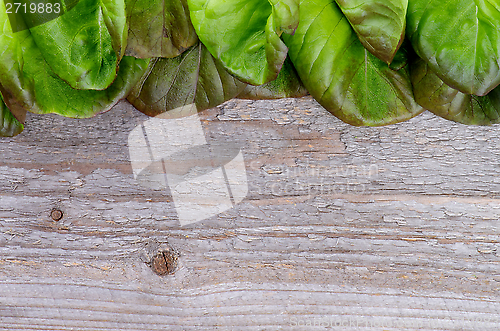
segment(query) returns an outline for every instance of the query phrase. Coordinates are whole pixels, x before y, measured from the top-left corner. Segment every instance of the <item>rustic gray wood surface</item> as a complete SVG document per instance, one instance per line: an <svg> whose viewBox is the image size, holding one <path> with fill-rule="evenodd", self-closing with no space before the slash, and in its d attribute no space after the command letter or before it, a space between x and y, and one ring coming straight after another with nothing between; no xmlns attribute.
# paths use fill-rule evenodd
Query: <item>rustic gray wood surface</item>
<svg viewBox="0 0 500 331"><path fill-rule="evenodd" d="M0 140L0 330L410 330L500 330L499 220L500 216L500 126L469 127L449 122L425 113L405 123L378 128L360 128L346 125L327 113L310 98L263 101L234 100L202 114L202 123L207 134L238 143L244 155L250 190L246 199L234 208L199 223L180 226L169 192L144 188L133 178L127 143L129 132L148 118L123 101L110 112L85 120L73 120L51 115L28 115L26 131L18 137ZM159 244L178 253L178 267L174 274L159 277L146 262ZM50 217L53 209L61 210L64 216L58 222Z"/></svg>

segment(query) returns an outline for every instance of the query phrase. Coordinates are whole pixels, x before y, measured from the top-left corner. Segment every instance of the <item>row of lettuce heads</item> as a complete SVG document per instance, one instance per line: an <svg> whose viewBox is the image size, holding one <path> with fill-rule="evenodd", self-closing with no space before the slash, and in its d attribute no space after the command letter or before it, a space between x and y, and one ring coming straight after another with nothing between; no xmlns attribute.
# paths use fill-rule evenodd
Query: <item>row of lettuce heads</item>
<svg viewBox="0 0 500 331"><path fill-rule="evenodd" d="M466 124L489 125L500 121L500 30L500 2L487 0L180 0L102 0L40 1L53 4L51 12L42 5L43 13L23 10L13 13L12 1L0 0L0 136L12 136L21 133L27 111L40 114L51 113L77 118L87 118L111 109L118 101L126 98L143 113L153 116L194 103L198 111L216 106L232 98L271 99L311 95L332 114L352 125L380 126L408 120L426 109L444 118ZM62 10L54 16L56 2Z"/></svg>

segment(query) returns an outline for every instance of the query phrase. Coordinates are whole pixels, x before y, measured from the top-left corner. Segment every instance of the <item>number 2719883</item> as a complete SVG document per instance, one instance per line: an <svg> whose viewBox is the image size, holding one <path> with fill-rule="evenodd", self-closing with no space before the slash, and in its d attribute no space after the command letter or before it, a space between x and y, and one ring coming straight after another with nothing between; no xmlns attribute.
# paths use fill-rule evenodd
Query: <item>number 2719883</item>
<svg viewBox="0 0 500 331"><path fill-rule="evenodd" d="M6 3L6 14L29 13L38 13L40 14L45 13L49 14L54 13L59 14L61 11L61 4L59 3L51 4L53 3L33 3L28 4L24 3Z"/></svg>

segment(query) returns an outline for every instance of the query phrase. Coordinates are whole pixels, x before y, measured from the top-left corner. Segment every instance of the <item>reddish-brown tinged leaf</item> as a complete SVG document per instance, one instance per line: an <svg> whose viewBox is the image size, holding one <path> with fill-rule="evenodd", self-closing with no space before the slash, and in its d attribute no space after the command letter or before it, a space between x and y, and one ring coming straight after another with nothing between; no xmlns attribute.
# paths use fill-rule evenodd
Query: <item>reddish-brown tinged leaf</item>
<svg viewBox="0 0 500 331"><path fill-rule="evenodd" d="M219 62L215 60L205 47L200 42L176 58L157 58L152 60L146 73L127 98L138 110L150 116L156 116L162 113L189 105L194 104L198 111L214 107L236 96L247 86L229 74Z"/></svg>
<svg viewBox="0 0 500 331"><path fill-rule="evenodd" d="M245 89L236 98L245 99L258 100L269 99L292 98L299 98L308 94L289 58L287 58L281 70L276 79L260 86L247 85Z"/></svg>
<svg viewBox="0 0 500 331"><path fill-rule="evenodd" d="M187 4L187 0L126 0L126 5L127 19L129 26L128 42L126 54L139 58L144 58L163 57L167 58L176 57L195 44L197 40L197 35L191 23Z"/></svg>
<svg viewBox="0 0 500 331"><path fill-rule="evenodd" d="M464 93L452 88L445 83L435 74L423 60L419 59L411 64L411 77L414 88L415 99L421 106L435 114L446 119L468 125L488 125L500 123L500 87L495 88L485 96L478 96Z"/></svg>
<svg viewBox="0 0 500 331"><path fill-rule="evenodd" d="M24 128L23 124L15 118L5 104L1 94L0 95L0 137L11 137L16 135L22 132Z"/></svg>

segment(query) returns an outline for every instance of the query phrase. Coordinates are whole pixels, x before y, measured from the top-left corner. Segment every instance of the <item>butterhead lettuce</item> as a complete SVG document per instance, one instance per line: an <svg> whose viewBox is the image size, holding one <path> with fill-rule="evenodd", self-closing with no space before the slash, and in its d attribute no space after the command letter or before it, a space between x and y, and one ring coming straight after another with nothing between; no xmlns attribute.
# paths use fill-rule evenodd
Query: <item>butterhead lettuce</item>
<svg viewBox="0 0 500 331"><path fill-rule="evenodd" d="M500 122L500 3L487 0L142 0L39 0L43 8L61 6L61 13L22 12L25 0L19 0L21 12L13 13L13 0L0 0L0 135L16 135L22 130L26 112L51 113L77 118L90 117L110 109L119 101L126 98L139 110L148 115L154 116L190 105L201 111L234 98L267 99L300 97L309 93L332 114L352 125L379 126L405 121L427 109L444 118L466 124L488 125Z"/></svg>

